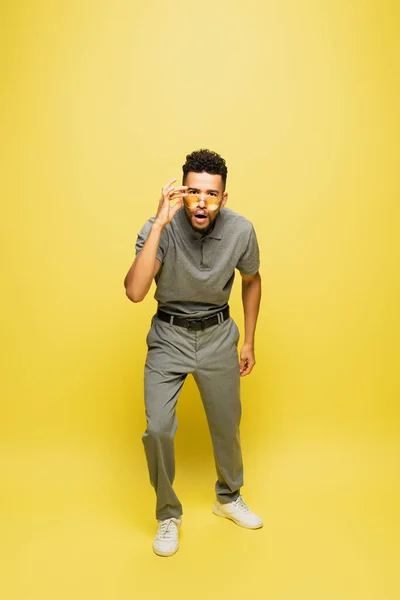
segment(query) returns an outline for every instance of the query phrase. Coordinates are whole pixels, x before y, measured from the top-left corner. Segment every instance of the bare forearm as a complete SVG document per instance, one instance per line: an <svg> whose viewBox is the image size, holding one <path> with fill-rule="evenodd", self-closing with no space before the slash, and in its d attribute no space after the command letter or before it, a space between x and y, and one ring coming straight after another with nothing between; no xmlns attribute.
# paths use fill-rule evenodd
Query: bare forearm
<svg viewBox="0 0 400 600"><path fill-rule="evenodd" d="M143 247L126 275L124 283L126 291L126 295L134 302L139 302L144 299L149 290L156 271L156 265L157 251L163 229L160 225L154 223Z"/></svg>
<svg viewBox="0 0 400 600"><path fill-rule="evenodd" d="M259 310L261 297L261 276L258 274L254 280L247 282L242 280L242 300L244 312L245 336L244 343L254 346L255 332Z"/></svg>

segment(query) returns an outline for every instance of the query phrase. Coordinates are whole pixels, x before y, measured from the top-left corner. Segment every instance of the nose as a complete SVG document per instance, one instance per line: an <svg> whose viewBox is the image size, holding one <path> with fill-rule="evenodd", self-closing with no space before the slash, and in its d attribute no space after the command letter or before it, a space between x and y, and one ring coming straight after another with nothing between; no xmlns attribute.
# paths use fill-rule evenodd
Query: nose
<svg viewBox="0 0 400 600"><path fill-rule="evenodd" d="M204 196L202 193L200 196L199 206L200 208L204 208L205 207L205 203Z"/></svg>

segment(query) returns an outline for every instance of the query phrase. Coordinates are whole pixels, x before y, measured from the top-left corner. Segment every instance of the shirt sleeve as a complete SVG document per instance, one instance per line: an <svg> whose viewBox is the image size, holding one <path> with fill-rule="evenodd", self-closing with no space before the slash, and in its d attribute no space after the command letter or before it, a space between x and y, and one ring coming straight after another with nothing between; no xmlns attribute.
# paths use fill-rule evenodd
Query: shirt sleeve
<svg viewBox="0 0 400 600"><path fill-rule="evenodd" d="M253 226L252 226L245 251L241 256L237 264L236 268L242 273L250 276L255 274L259 269L260 265L259 252L259 248L257 239L255 231Z"/></svg>
<svg viewBox="0 0 400 600"><path fill-rule="evenodd" d="M135 247L136 258L144 246L150 232L155 219L155 217L153 217L147 221L137 235L137 239ZM166 231L164 229L161 236L159 245L157 251L156 258L162 263L167 253L168 247L168 240Z"/></svg>

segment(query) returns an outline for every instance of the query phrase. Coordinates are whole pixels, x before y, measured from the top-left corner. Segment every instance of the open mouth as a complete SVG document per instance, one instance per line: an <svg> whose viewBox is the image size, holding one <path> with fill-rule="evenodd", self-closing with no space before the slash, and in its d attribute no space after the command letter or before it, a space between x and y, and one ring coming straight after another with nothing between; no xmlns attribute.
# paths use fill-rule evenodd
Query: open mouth
<svg viewBox="0 0 400 600"><path fill-rule="evenodd" d="M194 215L194 218L196 222L201 224L205 222L207 220L208 216L207 214L199 213Z"/></svg>

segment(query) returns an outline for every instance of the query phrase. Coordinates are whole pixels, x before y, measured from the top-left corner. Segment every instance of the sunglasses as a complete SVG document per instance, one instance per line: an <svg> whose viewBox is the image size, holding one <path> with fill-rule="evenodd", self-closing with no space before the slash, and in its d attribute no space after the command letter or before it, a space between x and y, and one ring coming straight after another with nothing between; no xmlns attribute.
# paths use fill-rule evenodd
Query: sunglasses
<svg viewBox="0 0 400 600"><path fill-rule="evenodd" d="M199 194L191 193L183 197L184 201L187 207L195 209L203 198L206 208L210 210L216 210L219 206L222 200L218 197L204 194Z"/></svg>

